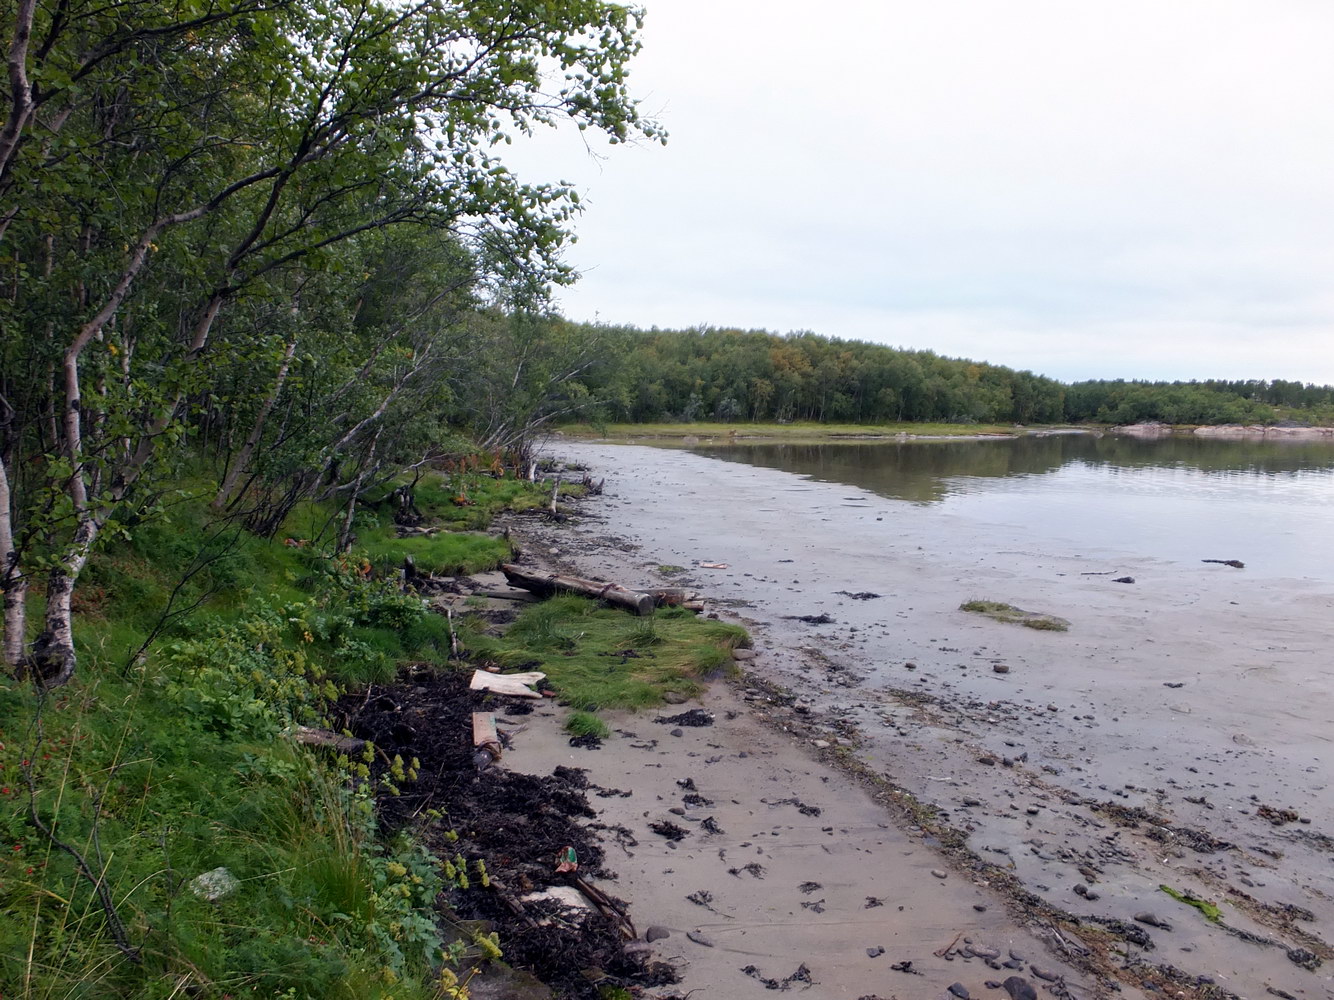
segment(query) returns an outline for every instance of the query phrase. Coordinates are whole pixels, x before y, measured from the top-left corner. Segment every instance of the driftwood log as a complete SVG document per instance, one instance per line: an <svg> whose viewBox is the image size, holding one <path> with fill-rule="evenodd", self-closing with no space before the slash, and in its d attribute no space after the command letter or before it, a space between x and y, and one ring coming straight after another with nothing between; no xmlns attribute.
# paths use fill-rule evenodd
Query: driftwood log
<svg viewBox="0 0 1334 1000"><path fill-rule="evenodd" d="M633 591L614 583L607 583L556 574L535 573L510 564L503 564L501 568L509 583L513 586L546 596L559 592L566 592L601 600L632 611L641 616L651 614L657 603L653 594Z"/></svg>
<svg viewBox="0 0 1334 1000"><path fill-rule="evenodd" d="M494 713L473 712L472 717L474 756L474 764L478 771L483 771L502 756L502 745L498 732Z"/></svg>
<svg viewBox="0 0 1334 1000"><path fill-rule="evenodd" d="M699 601L699 595L697 591L676 587L654 588L647 591L657 602L661 606L684 606L688 607Z"/></svg>

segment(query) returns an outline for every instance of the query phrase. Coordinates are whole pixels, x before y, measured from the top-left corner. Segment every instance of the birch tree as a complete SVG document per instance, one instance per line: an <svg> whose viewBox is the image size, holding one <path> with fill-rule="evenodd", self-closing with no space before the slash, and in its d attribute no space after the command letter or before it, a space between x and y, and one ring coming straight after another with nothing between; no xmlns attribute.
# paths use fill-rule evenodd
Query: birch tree
<svg viewBox="0 0 1334 1000"><path fill-rule="evenodd" d="M326 3L314 0L220 5L211 0L103 6L77 1L48 7L22 1L8 29L9 105L0 137L0 266L7 287L0 308L0 541L5 599L5 659L50 684L65 683L76 670L70 603L79 575L97 544L136 508L143 486L186 439L190 401L210 393L222 328L227 352L260 353L275 346L267 332L227 323L227 311L246 298L290 296L295 272L319 272L344 244L396 227L429 227L458 241L478 261L500 260L532 285L569 278L558 257L577 206L563 184L526 186L505 169L497 153L515 135L568 119L621 140L660 135L628 96L625 67L637 48L638 13L600 0L484 2ZM382 453L385 417L441 360L436 344L418 344L399 365L382 400L332 439L332 452ZM244 474L292 370L300 345L285 341L258 397L258 430L236 476ZM33 580L45 581L45 619L29 647L24 619L27 590Z"/></svg>

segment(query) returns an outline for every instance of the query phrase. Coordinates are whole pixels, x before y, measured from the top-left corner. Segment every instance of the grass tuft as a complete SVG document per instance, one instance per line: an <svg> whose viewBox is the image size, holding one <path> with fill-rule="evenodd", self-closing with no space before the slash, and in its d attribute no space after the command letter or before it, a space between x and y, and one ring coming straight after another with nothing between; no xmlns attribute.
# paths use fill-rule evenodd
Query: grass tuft
<svg viewBox="0 0 1334 1000"><path fill-rule="evenodd" d="M610 730L606 723L595 715L587 711L575 711L570 714L564 725L565 730L573 736L591 736L601 739L609 738L611 734Z"/></svg>

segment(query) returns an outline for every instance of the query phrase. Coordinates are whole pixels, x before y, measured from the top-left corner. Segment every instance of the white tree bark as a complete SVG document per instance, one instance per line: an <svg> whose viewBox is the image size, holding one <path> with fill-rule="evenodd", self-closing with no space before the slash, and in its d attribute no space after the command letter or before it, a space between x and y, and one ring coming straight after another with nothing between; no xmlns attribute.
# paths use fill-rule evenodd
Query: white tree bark
<svg viewBox="0 0 1334 1000"><path fill-rule="evenodd" d="M20 566L14 533L13 500L6 463L0 458L0 588L3 592L4 622L3 662L12 671L20 666L25 655L27 579Z"/></svg>

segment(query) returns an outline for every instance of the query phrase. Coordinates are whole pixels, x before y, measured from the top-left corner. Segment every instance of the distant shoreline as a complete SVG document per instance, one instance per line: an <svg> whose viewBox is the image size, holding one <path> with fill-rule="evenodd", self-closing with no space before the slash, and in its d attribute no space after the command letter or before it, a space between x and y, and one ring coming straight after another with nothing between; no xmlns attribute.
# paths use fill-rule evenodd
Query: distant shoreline
<svg viewBox="0 0 1334 1000"><path fill-rule="evenodd" d="M1080 425L914 424L868 425L801 423L784 424L764 423L658 423L648 424L568 425L555 429L555 436L578 440L621 442L676 442L689 446L701 443L716 445L744 443L839 443L994 440L1065 435L1092 435L1115 434L1133 437L1188 436L1231 439L1306 440L1334 440L1334 426L1237 425L1173 425L1154 422L1126 425Z"/></svg>

